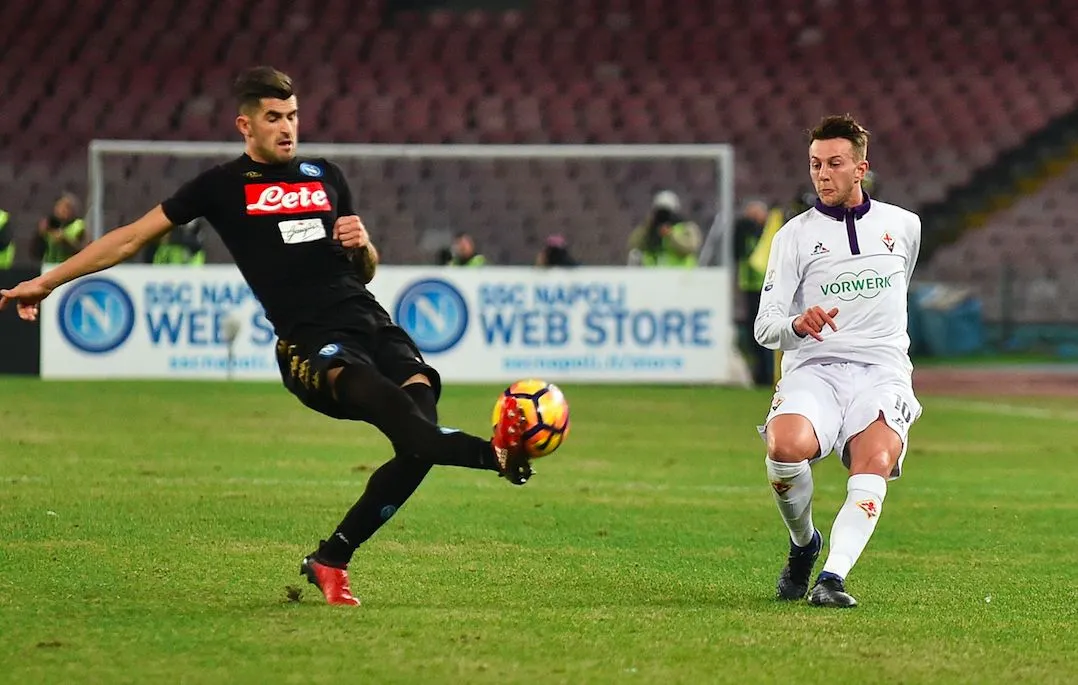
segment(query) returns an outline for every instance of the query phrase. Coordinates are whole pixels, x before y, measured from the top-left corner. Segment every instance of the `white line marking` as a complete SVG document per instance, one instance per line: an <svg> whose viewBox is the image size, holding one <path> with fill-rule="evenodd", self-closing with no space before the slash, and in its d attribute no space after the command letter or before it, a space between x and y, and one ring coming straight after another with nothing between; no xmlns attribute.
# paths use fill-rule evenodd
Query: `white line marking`
<svg viewBox="0 0 1078 685"><path fill-rule="evenodd" d="M937 400L929 400L931 404L953 410L975 413L1071 422L1078 422L1078 412L1027 406L977 401Z"/></svg>

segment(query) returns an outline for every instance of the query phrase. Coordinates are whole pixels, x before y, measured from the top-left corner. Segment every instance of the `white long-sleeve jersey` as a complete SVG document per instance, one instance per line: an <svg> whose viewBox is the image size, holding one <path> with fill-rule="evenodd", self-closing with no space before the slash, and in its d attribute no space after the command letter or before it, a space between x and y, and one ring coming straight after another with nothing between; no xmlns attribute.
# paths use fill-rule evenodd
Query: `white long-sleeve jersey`
<svg viewBox="0 0 1078 685"><path fill-rule="evenodd" d="M912 374L907 327L907 292L920 249L921 225L918 215L898 207L866 197L865 203L853 208L827 207L821 203L787 222L774 237L754 329L755 339L766 348L783 350L782 371L784 375L799 367L813 363L848 362L883 365ZM815 304L827 311L837 307L836 331L825 325L821 343L810 336L801 338L793 331L793 319Z"/></svg>

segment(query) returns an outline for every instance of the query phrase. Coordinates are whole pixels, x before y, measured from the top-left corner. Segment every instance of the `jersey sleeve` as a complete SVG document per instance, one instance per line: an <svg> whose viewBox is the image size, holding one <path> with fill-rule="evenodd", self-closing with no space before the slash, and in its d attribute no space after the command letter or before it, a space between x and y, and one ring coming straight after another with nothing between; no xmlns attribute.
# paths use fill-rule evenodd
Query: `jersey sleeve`
<svg viewBox="0 0 1078 685"><path fill-rule="evenodd" d="M338 199L337 216L348 216L356 214L350 187L342 169L336 164L327 160L326 164L327 168L331 170L332 181L338 192Z"/></svg>
<svg viewBox="0 0 1078 685"><path fill-rule="evenodd" d="M793 321L799 313L790 312L801 278L792 232L789 228L785 227L776 233L769 253L765 283L761 292L760 307L754 322L754 337L758 343L768 349L790 350L799 347L803 339L793 331Z"/></svg>
<svg viewBox="0 0 1078 685"><path fill-rule="evenodd" d="M162 208L167 218L175 225L182 225L204 216L209 212L209 205L212 194L212 184L211 171L206 171L184 184L169 198L162 202Z"/></svg>
<svg viewBox="0 0 1078 685"><path fill-rule="evenodd" d="M921 242L921 222L920 217L914 215L911 222L910 243L907 253L908 254L906 266L906 282L909 286L919 257L919 253Z"/></svg>

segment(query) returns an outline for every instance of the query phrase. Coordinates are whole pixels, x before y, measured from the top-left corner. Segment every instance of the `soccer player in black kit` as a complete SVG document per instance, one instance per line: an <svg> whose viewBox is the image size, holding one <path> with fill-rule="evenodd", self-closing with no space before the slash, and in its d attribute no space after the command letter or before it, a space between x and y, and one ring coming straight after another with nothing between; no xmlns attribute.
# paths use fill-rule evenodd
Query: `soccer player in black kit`
<svg viewBox="0 0 1078 685"><path fill-rule="evenodd" d="M140 253L143 246L178 226L203 216L215 227L262 306L278 337L276 351L284 385L307 407L332 417L370 422L391 440L396 455L372 474L363 493L332 534L301 562L300 572L321 589L328 604L360 604L351 592L346 568L356 548L374 534L411 495L434 464L492 470L519 486L531 476L530 462L520 439L524 417L515 401L507 403L489 440L438 426L436 404L440 394L440 376L423 359L412 339L398 327L366 288L377 266L377 252L354 209L349 187L339 167L324 159L297 159L298 106L290 77L270 67L257 67L240 74L233 86L240 110L235 122L245 141L245 154L200 174L138 220L109 232L46 274L0 292L0 309L13 300L22 319L35 321L39 303L61 284L109 268Z"/></svg>

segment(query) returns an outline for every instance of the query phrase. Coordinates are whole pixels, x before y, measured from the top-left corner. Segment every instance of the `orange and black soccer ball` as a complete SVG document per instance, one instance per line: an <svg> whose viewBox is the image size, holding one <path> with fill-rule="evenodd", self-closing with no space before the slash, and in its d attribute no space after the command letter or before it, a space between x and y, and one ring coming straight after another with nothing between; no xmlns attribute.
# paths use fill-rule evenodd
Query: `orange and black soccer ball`
<svg viewBox="0 0 1078 685"><path fill-rule="evenodd" d="M492 422L496 426L506 397L515 397L526 418L524 440L527 452L531 458L539 458L553 453L564 441L568 435L570 423L569 405L563 393L556 385L537 379L528 379L518 381L508 386L498 398L493 411Z"/></svg>

